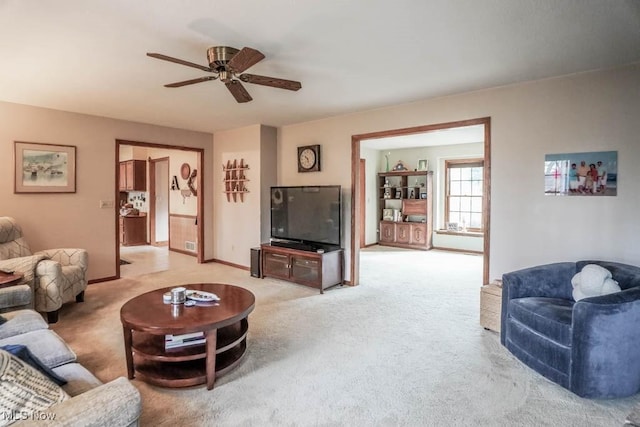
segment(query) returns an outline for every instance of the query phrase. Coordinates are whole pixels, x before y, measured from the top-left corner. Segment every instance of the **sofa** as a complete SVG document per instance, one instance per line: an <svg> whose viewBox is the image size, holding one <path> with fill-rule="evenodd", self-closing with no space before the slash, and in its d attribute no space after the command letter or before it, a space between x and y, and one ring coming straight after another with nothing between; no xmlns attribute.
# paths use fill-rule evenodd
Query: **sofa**
<svg viewBox="0 0 640 427"><path fill-rule="evenodd" d="M591 398L614 398L630 396L640 391L640 268L620 263L593 260L587 261L557 263L538 266L503 274L501 326L501 342L513 355L543 376L582 397ZM572 278L588 264L598 265L608 270L621 289L617 292L574 300Z"/></svg>
<svg viewBox="0 0 640 427"><path fill-rule="evenodd" d="M141 409L141 399L138 391L126 378L121 377L104 384L78 362L75 354L63 340L54 331L50 330L41 315L33 310L28 309L4 313L0 321L5 321L0 326L0 425L39 426L55 425L76 426L138 426ZM43 380L44 374L33 374L34 368L30 366L24 366L23 362L8 352L12 349L26 347L29 354L52 375L66 384L60 386L55 384L56 378ZM43 410L37 409L32 413L34 405L40 405L44 400L51 407ZM18 402L20 395L27 396Z"/></svg>

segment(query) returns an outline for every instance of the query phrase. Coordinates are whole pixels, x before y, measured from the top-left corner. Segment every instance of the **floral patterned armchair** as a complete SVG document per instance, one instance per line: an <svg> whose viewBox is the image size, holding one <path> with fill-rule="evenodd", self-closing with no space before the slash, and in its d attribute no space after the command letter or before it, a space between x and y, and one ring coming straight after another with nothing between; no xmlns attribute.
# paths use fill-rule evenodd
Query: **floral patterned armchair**
<svg viewBox="0 0 640 427"><path fill-rule="evenodd" d="M47 250L32 253L26 241L23 237L21 228L12 217L0 217L0 268L20 272L25 275L20 284L6 288L0 288L0 312L32 307L38 312L47 313L48 321L54 324L58 319L58 311L63 304L71 301L82 302L87 284L86 274L88 263L88 254L86 250L69 248ZM28 287L31 292L26 292Z"/></svg>

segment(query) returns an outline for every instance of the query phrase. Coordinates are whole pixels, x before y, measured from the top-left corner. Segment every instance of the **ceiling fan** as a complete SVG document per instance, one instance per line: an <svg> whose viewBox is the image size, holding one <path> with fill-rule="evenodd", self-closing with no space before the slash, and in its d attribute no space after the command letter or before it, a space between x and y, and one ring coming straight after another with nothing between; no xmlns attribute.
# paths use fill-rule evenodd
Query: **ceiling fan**
<svg viewBox="0 0 640 427"><path fill-rule="evenodd" d="M256 84L295 91L301 89L301 82L259 75L244 73L243 72L266 57L257 50L245 46L240 50L231 47L221 46L215 46L207 49L207 55L209 66L205 66L157 53L147 53L147 56L195 68L212 73L214 75L163 85L167 87L172 88L219 79L223 82L239 104L251 101L251 97L244 87L241 82Z"/></svg>

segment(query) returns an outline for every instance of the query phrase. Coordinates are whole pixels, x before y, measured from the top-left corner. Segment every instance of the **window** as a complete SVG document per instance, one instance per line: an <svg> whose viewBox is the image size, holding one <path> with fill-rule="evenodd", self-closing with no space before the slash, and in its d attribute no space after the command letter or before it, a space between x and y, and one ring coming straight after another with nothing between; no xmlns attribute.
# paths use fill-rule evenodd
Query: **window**
<svg viewBox="0 0 640 427"><path fill-rule="evenodd" d="M459 228L465 228L469 231L483 231L483 167L484 163L483 159L465 159L463 160L449 160L445 161L445 213L446 229L448 223L457 223Z"/></svg>

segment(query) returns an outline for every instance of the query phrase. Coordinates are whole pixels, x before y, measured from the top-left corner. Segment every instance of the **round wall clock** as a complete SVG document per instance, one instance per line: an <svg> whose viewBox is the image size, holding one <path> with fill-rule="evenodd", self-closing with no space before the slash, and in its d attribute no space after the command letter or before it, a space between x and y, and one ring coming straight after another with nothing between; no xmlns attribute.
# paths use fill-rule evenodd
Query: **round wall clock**
<svg viewBox="0 0 640 427"><path fill-rule="evenodd" d="M311 145L309 146L304 146L298 147L298 172L303 172L320 171L320 145Z"/></svg>

